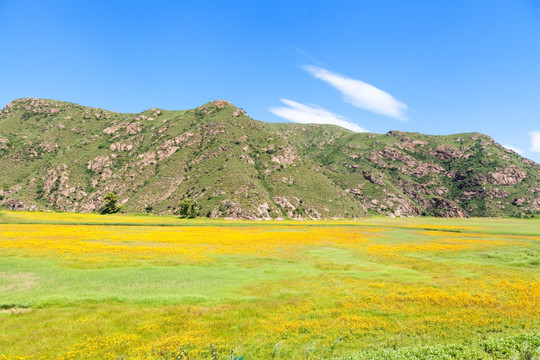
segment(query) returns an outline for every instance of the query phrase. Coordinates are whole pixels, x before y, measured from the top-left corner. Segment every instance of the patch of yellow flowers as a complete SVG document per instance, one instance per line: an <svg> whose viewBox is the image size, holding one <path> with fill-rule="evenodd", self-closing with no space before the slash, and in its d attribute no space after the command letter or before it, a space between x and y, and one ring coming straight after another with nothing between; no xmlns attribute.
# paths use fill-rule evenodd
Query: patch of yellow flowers
<svg viewBox="0 0 540 360"><path fill-rule="evenodd" d="M430 269L436 275L427 283L365 278L339 274L340 267L325 266L334 273L271 281L244 289L243 295L259 299L289 288L303 295L277 297L264 301L250 301L205 307L179 305L170 309L166 316L160 313L123 333L88 336L57 357L62 360L83 359L116 359L120 353L131 359L157 359L184 348L189 349L191 356L206 356L210 342L222 350L233 347L241 351L245 345L255 349L262 340L268 345L283 341L296 348L315 340L328 347L340 336L352 344L385 334L386 338L430 335L437 338L472 336L477 328L497 329L506 326L529 330L537 328L540 315L540 283L535 276L523 277L504 269L488 272L479 267L470 270L485 271L480 278L457 275L458 268L421 259L418 254L458 252L509 246L527 246L527 241L540 240L534 236L494 236L473 232L473 227L427 225L403 226L413 230L416 237L409 241L398 241L390 235L391 228L370 227L344 222L332 227L285 223L262 226L255 224L238 227L212 225L208 226L150 226L151 219L140 217L122 217L122 223L132 223L138 226L91 224L116 220L95 215L16 213L22 220L67 221L84 221L87 225L35 224L2 224L0 228L0 254L47 258L75 266L105 266L109 263L128 263L133 261L172 262L179 264L195 264L214 261L220 256L279 257L296 257L307 247L346 248L374 263L390 263L412 270ZM84 315L74 319L75 325L83 327L93 322L91 315ZM28 358L0 355L0 360L22 360ZM466 233L443 231L472 230Z"/></svg>
<svg viewBox="0 0 540 360"><path fill-rule="evenodd" d="M61 257L65 260L83 264L139 260L162 261L173 260L177 263L198 263L211 260L214 256L245 254L264 257L292 255L299 246L315 245L320 246L326 245L356 247L368 241L369 237L375 236L380 229L372 228L358 231L350 228L336 229L298 226L294 228L275 226L269 228L261 227L225 227L205 226L201 227L145 226L60 225L36 224L4 224L0 229L0 251L9 255Z"/></svg>

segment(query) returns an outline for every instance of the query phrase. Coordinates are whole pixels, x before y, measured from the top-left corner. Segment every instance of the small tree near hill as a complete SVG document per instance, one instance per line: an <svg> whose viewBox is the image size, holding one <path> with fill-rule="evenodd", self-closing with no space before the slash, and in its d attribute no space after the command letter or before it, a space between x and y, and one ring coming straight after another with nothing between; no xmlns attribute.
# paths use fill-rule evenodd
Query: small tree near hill
<svg viewBox="0 0 540 360"><path fill-rule="evenodd" d="M185 218L194 218L199 215L199 210L196 202L188 198L186 198L180 202L179 209L178 214L179 212L180 217Z"/></svg>
<svg viewBox="0 0 540 360"><path fill-rule="evenodd" d="M101 214L110 214L117 213L121 208L122 207L117 205L118 201L118 197L115 193L111 192L110 192L108 193L107 193L104 199L105 201L105 205L101 208L100 213Z"/></svg>

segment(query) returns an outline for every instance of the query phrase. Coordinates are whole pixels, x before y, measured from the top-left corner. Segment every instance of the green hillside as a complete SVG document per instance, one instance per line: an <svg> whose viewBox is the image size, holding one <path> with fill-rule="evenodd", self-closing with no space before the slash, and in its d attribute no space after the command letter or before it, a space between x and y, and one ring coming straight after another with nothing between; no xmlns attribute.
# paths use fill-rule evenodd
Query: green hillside
<svg viewBox="0 0 540 360"><path fill-rule="evenodd" d="M540 166L497 144L490 137L477 133L436 136L392 131L386 134L356 133L331 125L274 124L253 120L240 109L223 100L213 101L193 110L175 111L152 109L136 114L123 114L59 101L39 99L18 99L7 105L0 113L0 206L12 209L87 212L97 211L102 205L105 194L110 191L118 194L124 212L176 213L181 200L186 197L196 200L203 216L258 219L263 218L350 218L378 214L401 216L429 215L442 216L527 216L540 213Z"/></svg>

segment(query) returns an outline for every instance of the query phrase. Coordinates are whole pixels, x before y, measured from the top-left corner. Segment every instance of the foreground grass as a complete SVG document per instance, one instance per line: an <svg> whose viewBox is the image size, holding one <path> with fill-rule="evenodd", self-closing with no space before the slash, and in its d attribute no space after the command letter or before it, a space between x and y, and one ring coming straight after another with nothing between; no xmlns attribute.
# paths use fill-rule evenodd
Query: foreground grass
<svg viewBox="0 0 540 360"><path fill-rule="evenodd" d="M192 221L168 217L5 212L0 215L0 353L9 358L115 359L122 354L128 359L169 359L183 351L190 359L210 358L210 343L225 359L231 348L248 359L294 359L317 358L378 359L432 358L489 359L506 358L536 351L540 326L540 220L492 219L375 218L361 221L245 222L199 219ZM492 352L489 344L502 344Z"/></svg>

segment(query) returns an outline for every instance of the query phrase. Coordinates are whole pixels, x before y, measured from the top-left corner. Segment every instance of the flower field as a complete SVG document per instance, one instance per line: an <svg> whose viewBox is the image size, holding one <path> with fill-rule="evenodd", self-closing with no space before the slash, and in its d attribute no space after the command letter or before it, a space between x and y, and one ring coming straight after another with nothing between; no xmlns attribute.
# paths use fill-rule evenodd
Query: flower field
<svg viewBox="0 0 540 360"><path fill-rule="evenodd" d="M540 220L494 219L375 218L356 221L253 222L142 216L5 212L0 214L0 359L227 359L234 348L235 356L250 359L375 359L428 358L493 359L508 358L527 351L536 356L540 338Z"/></svg>

